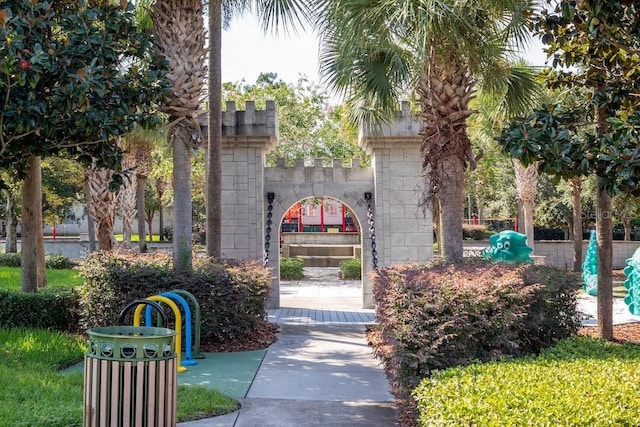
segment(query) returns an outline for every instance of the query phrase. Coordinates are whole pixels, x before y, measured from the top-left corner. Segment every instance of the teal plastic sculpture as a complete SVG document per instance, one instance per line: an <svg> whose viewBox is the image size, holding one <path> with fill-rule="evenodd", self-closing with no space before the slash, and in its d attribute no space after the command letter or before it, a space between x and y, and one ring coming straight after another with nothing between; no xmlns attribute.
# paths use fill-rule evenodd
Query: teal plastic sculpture
<svg viewBox="0 0 640 427"><path fill-rule="evenodd" d="M628 294L624 300L628 307L631 314L638 316L640 316L640 248L637 248L632 257L626 260L627 265L623 271L627 278L624 282L624 286L628 290Z"/></svg>
<svg viewBox="0 0 640 427"><path fill-rule="evenodd" d="M598 263L596 234L595 230L591 230L590 234L590 238L585 257L582 266L582 272L581 276L583 281L583 288L589 295L596 296L597 294L597 281L598 272L597 267Z"/></svg>
<svg viewBox="0 0 640 427"><path fill-rule="evenodd" d="M494 261L510 263L532 263L533 261L529 256L532 251L532 249L526 245L526 240L527 236L512 230L505 230L491 236L489 240L491 246L482 251L482 257Z"/></svg>

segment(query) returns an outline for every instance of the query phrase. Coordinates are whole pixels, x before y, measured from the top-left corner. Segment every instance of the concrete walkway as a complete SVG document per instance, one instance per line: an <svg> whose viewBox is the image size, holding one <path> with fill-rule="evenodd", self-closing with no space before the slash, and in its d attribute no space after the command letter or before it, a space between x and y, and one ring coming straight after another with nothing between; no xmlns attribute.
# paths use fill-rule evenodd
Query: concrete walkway
<svg viewBox="0 0 640 427"><path fill-rule="evenodd" d="M281 309L269 310L269 320L280 325L279 340L268 348L245 397L240 400L242 406L239 411L224 416L178 424L182 427L208 426L239 427L365 426L380 427L397 425L395 408L387 379L365 340L365 325L375 321L373 310L360 309L362 299L360 281L343 281L338 278L338 268L305 268L305 281L281 282Z"/></svg>

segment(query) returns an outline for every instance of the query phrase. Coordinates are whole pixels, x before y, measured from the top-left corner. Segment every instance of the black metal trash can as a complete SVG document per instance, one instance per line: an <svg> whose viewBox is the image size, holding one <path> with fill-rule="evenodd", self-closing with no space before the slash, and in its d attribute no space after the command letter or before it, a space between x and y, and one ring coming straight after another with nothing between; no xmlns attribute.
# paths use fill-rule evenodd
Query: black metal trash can
<svg viewBox="0 0 640 427"><path fill-rule="evenodd" d="M176 426L177 386L177 371L175 347L175 331L168 328L127 326L116 326L95 328L88 330L89 346L85 359L84 370L84 427L141 427L145 426L166 427Z"/></svg>

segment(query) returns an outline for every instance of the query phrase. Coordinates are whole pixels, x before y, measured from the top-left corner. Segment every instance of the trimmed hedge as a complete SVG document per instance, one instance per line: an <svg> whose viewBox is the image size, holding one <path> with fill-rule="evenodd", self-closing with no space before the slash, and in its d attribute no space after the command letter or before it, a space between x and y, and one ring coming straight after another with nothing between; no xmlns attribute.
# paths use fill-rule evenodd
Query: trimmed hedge
<svg viewBox="0 0 640 427"><path fill-rule="evenodd" d="M636 381L638 365L640 361L640 346L628 343L623 346L603 340L581 337L561 341L553 348L543 350L539 357L533 357L453 368L436 372L429 378L423 380L413 393L418 405L420 426L459 426L463 425L492 426L556 426L560 427L579 426L627 426L638 425L638 415L640 411L640 387Z"/></svg>
<svg viewBox="0 0 640 427"><path fill-rule="evenodd" d="M45 267L53 269L66 269L71 267L71 264L69 258L63 255L47 254L45 257ZM0 266L11 267L21 267L21 253L0 253Z"/></svg>
<svg viewBox="0 0 640 427"><path fill-rule="evenodd" d="M59 288L55 289L45 289L32 293L26 293L4 290L0 290L0 328L6 329L22 327L27 328L54 330L69 332L77 331L79 319L79 294L73 290Z"/></svg>
<svg viewBox="0 0 640 427"><path fill-rule="evenodd" d="M80 267L85 283L81 288L81 324L84 329L98 326L117 325L120 312L128 303L164 292L179 289L192 293L198 301L201 309L201 334L203 341L222 342L240 339L266 319L266 304L272 278L270 269L256 262L234 263L215 262L207 259L195 259L193 273L181 275L174 274L170 256L162 254L144 254L95 252ZM133 308L125 320L124 324L132 324ZM171 310L166 310L169 318L174 319Z"/></svg>
<svg viewBox="0 0 640 427"><path fill-rule="evenodd" d="M361 279L361 271L362 267L361 260L362 259L357 258L353 259L349 259L341 261L339 265L340 269L340 276L342 279L353 280Z"/></svg>
<svg viewBox="0 0 640 427"><path fill-rule="evenodd" d="M304 276L303 272L304 262L302 259L296 258L281 258L280 263L280 279L285 280L301 280Z"/></svg>
<svg viewBox="0 0 640 427"><path fill-rule="evenodd" d="M462 224L463 232L463 240L483 240L487 239L489 234L488 229L486 225L476 224Z"/></svg>
<svg viewBox="0 0 640 427"><path fill-rule="evenodd" d="M575 333L578 328L575 293L580 286L579 278L574 274L543 266L531 265L496 264L477 259L470 259L458 264L449 264L439 261L429 264L412 264L392 266L378 270L374 275L374 299L379 327L378 333L379 339L374 342L373 352L382 362L398 402L400 422L407 426L415 425L417 414L411 392L423 378L428 377L435 371L455 366L464 366L476 361L488 361L534 354Z"/></svg>

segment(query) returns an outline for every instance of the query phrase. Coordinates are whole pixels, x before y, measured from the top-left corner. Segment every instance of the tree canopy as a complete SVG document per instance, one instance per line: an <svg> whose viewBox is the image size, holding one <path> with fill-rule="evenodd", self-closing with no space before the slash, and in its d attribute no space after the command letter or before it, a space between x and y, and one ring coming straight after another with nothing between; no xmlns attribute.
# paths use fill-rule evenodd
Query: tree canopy
<svg viewBox="0 0 640 427"><path fill-rule="evenodd" d="M20 175L25 174L28 156L44 156L65 154L88 163L95 158L99 165L119 170L120 152L112 138L132 129L136 122L147 126L155 121L154 108L164 101L167 87L165 62L153 49L150 34L139 30L136 24L134 6L130 3L124 2L113 4L107 1L77 1L6 0L0 7L0 97L2 104L0 111L0 168L9 168Z"/></svg>

